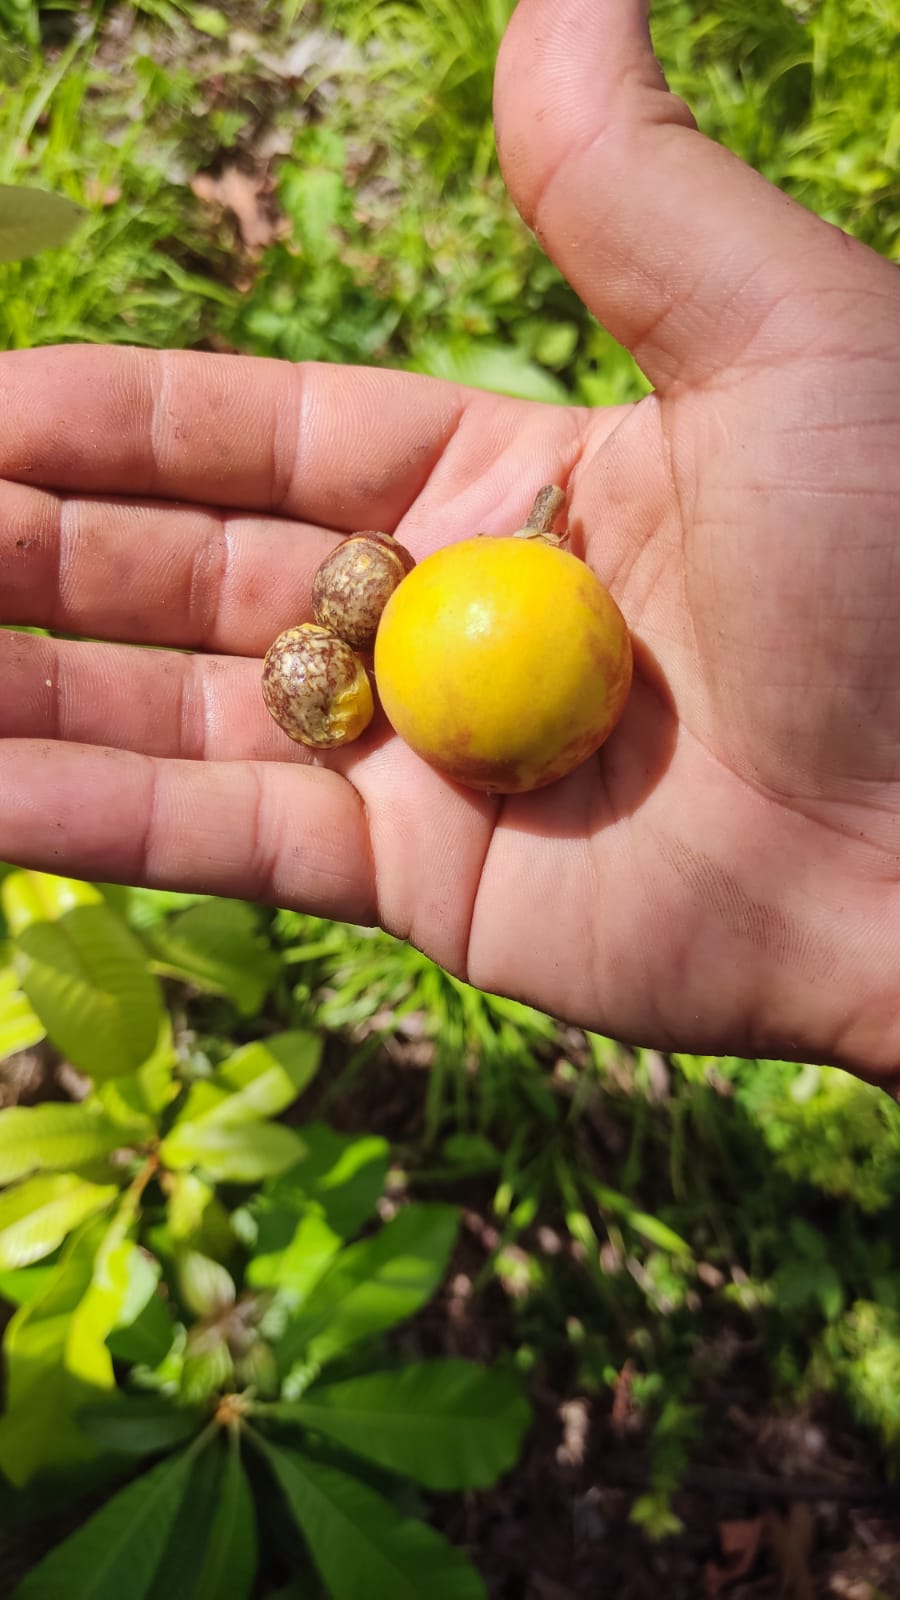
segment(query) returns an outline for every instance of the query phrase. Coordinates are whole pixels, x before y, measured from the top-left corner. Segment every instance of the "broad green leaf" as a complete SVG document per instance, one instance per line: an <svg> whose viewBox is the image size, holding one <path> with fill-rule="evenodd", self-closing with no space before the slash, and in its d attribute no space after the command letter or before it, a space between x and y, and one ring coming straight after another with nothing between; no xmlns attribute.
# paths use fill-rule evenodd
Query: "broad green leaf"
<svg viewBox="0 0 900 1600"><path fill-rule="evenodd" d="M194 1600L197 1582L209 1543L222 1487L226 1461L221 1438L217 1437L198 1453L184 1491L174 1523L147 1593L146 1600L177 1600L182 1597Z"/></svg>
<svg viewBox="0 0 900 1600"><path fill-rule="evenodd" d="M273 1035L250 1044L235 1052L219 1069L218 1081L230 1091L227 1099L208 1113L210 1118L223 1123L241 1121L249 1117L272 1117L286 1109L296 1100L318 1071L322 1052L322 1040L313 1033L296 1030Z"/></svg>
<svg viewBox="0 0 900 1600"><path fill-rule="evenodd" d="M68 238L84 214L73 202L58 194L28 187L0 185L0 262L11 262L33 256L46 249L58 247Z"/></svg>
<svg viewBox="0 0 900 1600"><path fill-rule="evenodd" d="M146 933L146 941L160 969L166 973L190 981L202 988L226 995L243 1016L255 1016L276 979L280 968L279 959L259 934L259 912L252 906L241 901L223 900L205 900L186 909L170 921L157 924Z"/></svg>
<svg viewBox="0 0 900 1600"><path fill-rule="evenodd" d="M486 1600L485 1585L466 1559L435 1531L416 1519L406 1518L376 1492L332 1466L308 1460L299 1453L259 1441L290 1509L333 1600L360 1600L360 1596L383 1596L398 1600Z"/></svg>
<svg viewBox="0 0 900 1600"><path fill-rule="evenodd" d="M354 1453L436 1491L487 1487L515 1463L531 1414L517 1377L509 1371L492 1371L461 1360L438 1360L310 1388L301 1400L258 1407L260 1417L272 1416L281 1423L295 1423L324 1434Z"/></svg>
<svg viewBox="0 0 900 1600"><path fill-rule="evenodd" d="M98 1160L117 1148L128 1144L130 1138L146 1137L152 1129L149 1122L129 1130L111 1121L98 1105L89 1100L78 1103L47 1103L33 1107L13 1107L0 1111L0 1183L9 1183L35 1172L75 1168Z"/></svg>
<svg viewBox="0 0 900 1600"><path fill-rule="evenodd" d="M247 1600L251 1593L257 1560L257 1534L253 1496L241 1458L236 1436L232 1435L224 1474L220 1484L218 1507L205 1548L205 1561L192 1595L192 1600Z"/></svg>
<svg viewBox="0 0 900 1600"><path fill-rule="evenodd" d="M12 934L15 938L35 922L56 921L68 912L78 907L99 905L105 903L100 890L89 882L28 870L16 870L4 879L0 891L0 903Z"/></svg>
<svg viewBox="0 0 900 1600"><path fill-rule="evenodd" d="M129 929L104 903L77 906L54 921L33 922L18 934L17 963L21 986L54 1043L81 1070L98 1081L135 1070L151 1057L157 1045L163 1015L160 986L149 971L143 951Z"/></svg>
<svg viewBox="0 0 900 1600"><path fill-rule="evenodd" d="M45 1036L46 1030L19 987L18 977L12 968L0 969L0 1061L5 1059L40 1042Z"/></svg>
<svg viewBox="0 0 900 1600"><path fill-rule="evenodd" d="M13 1268L27 1266L53 1252L66 1236L93 1214L110 1205L119 1195L118 1187L96 1185L72 1174L35 1176L0 1194L0 1268Z"/></svg>
<svg viewBox="0 0 900 1600"><path fill-rule="evenodd" d="M135 1457L169 1451L198 1435L208 1416L202 1411L185 1407L177 1408L164 1396L151 1393L111 1399L106 1402L86 1407L79 1412L78 1420L85 1433L101 1448L112 1453Z"/></svg>
<svg viewBox="0 0 900 1600"><path fill-rule="evenodd" d="M224 1125L206 1119L192 1123L179 1123L161 1144L160 1151L164 1164L175 1169L194 1169L216 1182L254 1183L285 1171L304 1158L305 1148L302 1140L289 1129L278 1124L251 1121L241 1126Z"/></svg>
<svg viewBox="0 0 900 1600"><path fill-rule="evenodd" d="M433 1295L443 1277L458 1229L458 1214L454 1208L425 1204L406 1207L375 1236L344 1248L320 1280L300 1310L288 1324L278 1351L283 1370L298 1359L311 1366L322 1365L360 1340L383 1331L413 1314Z"/></svg>
<svg viewBox="0 0 900 1600"><path fill-rule="evenodd" d="M190 1449L173 1458L166 1458L120 1491L71 1536L58 1545L26 1577L15 1590L12 1600L60 1600L64 1596L83 1600L145 1600L195 1466L196 1450Z"/></svg>
<svg viewBox="0 0 900 1600"><path fill-rule="evenodd" d="M442 342L427 338L419 344L409 365L415 370L456 383L528 400L564 404L569 400L568 392L559 380L527 357L519 347L474 340Z"/></svg>

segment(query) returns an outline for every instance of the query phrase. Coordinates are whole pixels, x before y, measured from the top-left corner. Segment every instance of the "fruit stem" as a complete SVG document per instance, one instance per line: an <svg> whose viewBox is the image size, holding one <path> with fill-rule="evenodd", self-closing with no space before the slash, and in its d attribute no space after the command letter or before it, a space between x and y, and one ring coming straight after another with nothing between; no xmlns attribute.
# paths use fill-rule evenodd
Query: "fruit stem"
<svg viewBox="0 0 900 1600"><path fill-rule="evenodd" d="M555 544L563 541L552 533L553 522L565 503L565 492L554 483L542 487L536 496L524 527L517 531L516 537L529 538L543 538Z"/></svg>

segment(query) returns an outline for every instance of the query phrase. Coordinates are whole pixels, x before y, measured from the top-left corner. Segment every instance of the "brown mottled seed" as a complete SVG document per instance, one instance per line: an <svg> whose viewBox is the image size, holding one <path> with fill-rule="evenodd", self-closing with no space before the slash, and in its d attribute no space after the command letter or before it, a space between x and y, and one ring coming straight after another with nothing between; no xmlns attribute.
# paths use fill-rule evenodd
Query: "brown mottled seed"
<svg viewBox="0 0 900 1600"><path fill-rule="evenodd" d="M265 656L262 680L263 698L272 717L291 738L306 745L321 748L333 748L353 741L366 729L373 715L373 697L367 671L352 649L331 630L310 622L288 629L278 636Z"/></svg>
<svg viewBox="0 0 900 1600"><path fill-rule="evenodd" d="M321 565L314 580L312 596L314 616L319 624L330 628L355 649L368 651L372 649L381 615L390 596L415 563L410 553L391 536L372 530L352 535L334 549Z"/></svg>

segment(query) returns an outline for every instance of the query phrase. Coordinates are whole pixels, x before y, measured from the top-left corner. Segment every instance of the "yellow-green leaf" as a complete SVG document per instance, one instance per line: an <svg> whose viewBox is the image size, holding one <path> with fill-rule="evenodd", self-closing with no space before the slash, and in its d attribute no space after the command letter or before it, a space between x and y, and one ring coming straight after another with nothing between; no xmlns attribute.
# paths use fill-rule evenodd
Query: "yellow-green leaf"
<svg viewBox="0 0 900 1600"><path fill-rule="evenodd" d="M114 1149L128 1144L130 1139L145 1136L152 1128L148 1120L128 1128L109 1119L100 1107L86 1101L78 1103L48 1103L33 1107L13 1107L0 1111L0 1183L9 1183L37 1171L69 1170L100 1159Z"/></svg>
<svg viewBox="0 0 900 1600"><path fill-rule="evenodd" d="M20 870L9 874L0 885L0 903L11 933L15 938L32 923L57 920L67 912L79 906L104 904L103 895L92 883L28 870Z"/></svg>
<svg viewBox="0 0 900 1600"><path fill-rule="evenodd" d="M194 1169L218 1182L254 1183L287 1170L301 1160L306 1152L303 1141L291 1130L279 1124L249 1121L242 1126L222 1125L206 1118L202 1121L177 1124L161 1145L160 1152L164 1164L175 1169Z"/></svg>
<svg viewBox="0 0 900 1600"><path fill-rule="evenodd" d="M89 1217L112 1203L120 1192L115 1186L90 1183L74 1174L54 1174L33 1177L0 1194L0 1267L7 1269L27 1266L54 1251L65 1237Z"/></svg>

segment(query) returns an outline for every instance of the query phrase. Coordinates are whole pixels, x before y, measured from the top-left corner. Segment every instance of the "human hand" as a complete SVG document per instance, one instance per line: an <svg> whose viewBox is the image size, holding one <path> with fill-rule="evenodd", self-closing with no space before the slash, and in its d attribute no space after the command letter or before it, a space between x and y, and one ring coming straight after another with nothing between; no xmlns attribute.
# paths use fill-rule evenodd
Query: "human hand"
<svg viewBox="0 0 900 1600"><path fill-rule="evenodd" d="M0 859L89 878L189 888L301 907L343 920L377 920L471 981L616 1036L666 1048L832 1061L886 1081L900 1066L900 562L895 551L900 503L900 280L895 268L794 204L696 131L652 60L641 0L521 0L500 58L496 103L500 153L513 199L589 307L636 356L656 390L636 406L597 411L528 405L406 375L207 356L74 347L0 356L0 620L84 636L95 643L0 633ZM338 533L375 525L397 532L419 558L445 541L518 527L539 484L567 484L574 544L616 596L637 639L637 679L622 722L599 754L565 781L529 796L490 799L455 787L424 766L378 719L362 743L314 760L269 722L260 697L260 657L279 629L308 616L312 575Z"/></svg>

